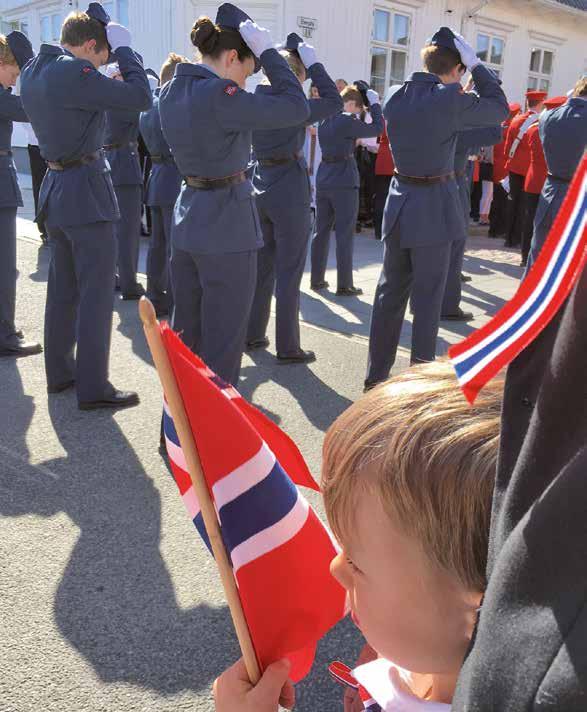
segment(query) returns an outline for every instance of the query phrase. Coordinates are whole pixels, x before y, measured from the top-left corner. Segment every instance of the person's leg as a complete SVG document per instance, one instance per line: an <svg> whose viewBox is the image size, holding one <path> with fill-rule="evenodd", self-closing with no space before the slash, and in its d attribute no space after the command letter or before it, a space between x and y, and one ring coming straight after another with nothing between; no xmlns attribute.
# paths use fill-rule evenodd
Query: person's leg
<svg viewBox="0 0 587 712"><path fill-rule="evenodd" d="M399 342L412 279L411 264L409 256L409 250L400 248L400 239L399 232L396 228L384 241L383 265L375 295L371 319L367 371L365 385L368 387L387 379L394 363Z"/></svg>
<svg viewBox="0 0 587 712"><path fill-rule="evenodd" d="M174 302L173 299L173 293L171 277L171 237L173 218L174 206L164 206L161 208L163 229L164 229L166 254L165 261L165 268L162 280L165 290L167 307L169 314L172 314Z"/></svg>
<svg viewBox="0 0 587 712"><path fill-rule="evenodd" d="M521 248L522 265L526 265L530 251L534 227L534 220L540 194L525 193L524 200L524 205L525 209Z"/></svg>
<svg viewBox="0 0 587 712"><path fill-rule="evenodd" d="M182 340L194 353L201 354L202 330L202 287L195 256L188 252L173 247L171 259L171 279L173 291L174 308L173 313L173 328L180 336Z"/></svg>
<svg viewBox="0 0 587 712"><path fill-rule="evenodd" d="M316 226L311 245L311 285L316 286L325 282L325 275L328 259L330 236L334 223L334 211L330 191L317 191L316 198Z"/></svg>
<svg viewBox="0 0 587 712"><path fill-rule="evenodd" d="M38 146L29 144L28 149L31 171L33 194L35 210L35 216L38 214L39 198L40 188L47 169L46 163L42 157ZM35 220L42 238L46 241L46 230L43 217L35 217Z"/></svg>
<svg viewBox="0 0 587 712"><path fill-rule="evenodd" d="M520 245L523 216L523 191L524 177L515 173L509 173L510 180L509 184L510 188L509 225L505 244L510 247Z"/></svg>
<svg viewBox="0 0 587 712"><path fill-rule="evenodd" d="M4 345L2 341L12 335L14 331L17 273L16 254L16 223L17 207L0 208L0 346Z"/></svg>
<svg viewBox="0 0 587 712"><path fill-rule="evenodd" d="M101 222L77 227L70 227L63 229L71 244L79 297L77 327L76 386L79 403L98 401L110 395L114 390L108 380L108 372L112 325L112 316L114 300L114 280L116 245L113 222Z"/></svg>
<svg viewBox="0 0 587 712"><path fill-rule="evenodd" d="M437 246L427 246L410 249L410 257L413 275L412 294L412 302L414 313L412 335L412 344L411 357L412 363L426 362L435 360L436 354L436 345L443 297L445 290L451 254L451 242Z"/></svg>
<svg viewBox="0 0 587 712"><path fill-rule="evenodd" d="M299 320L300 286L305 266L309 240L311 218L309 205L297 204L283 207L275 223L276 263L276 345L278 355L293 355L301 352Z"/></svg>
<svg viewBox="0 0 587 712"><path fill-rule="evenodd" d="M166 292L168 280L168 248L162 208L155 205L152 209L152 227L147 259L147 295L157 309L164 309L168 306Z"/></svg>
<svg viewBox="0 0 587 712"><path fill-rule="evenodd" d="M271 300L274 292L276 272L275 267L275 258L276 246L274 238L274 223L265 210L259 208L259 215L264 245L257 253L257 268L256 287L249 320L246 340L249 347L262 346L267 338L267 329L270 316Z"/></svg>
<svg viewBox="0 0 587 712"><path fill-rule="evenodd" d="M131 296L142 291L137 283L137 274L140 234L141 206L141 185L124 185L115 187L116 195L118 200L121 217L115 226L118 248L118 260L120 287L123 296Z"/></svg>
<svg viewBox="0 0 587 712"><path fill-rule="evenodd" d="M335 222L336 250L337 266L337 290L353 289L353 250L355 227L357 219L359 203L359 195L356 189L333 191Z"/></svg>
<svg viewBox="0 0 587 712"><path fill-rule="evenodd" d="M195 256L202 285L202 303L201 307L202 329L202 340L201 357L215 373L228 383L237 386L239 377L242 356L245 345L248 323L256 285L257 259L256 250L247 252L212 255L199 255Z"/></svg>
<svg viewBox="0 0 587 712"><path fill-rule="evenodd" d="M460 308L462 292L462 280L461 275L466 243L467 242L463 240L451 242L450 261L442 305L441 313L443 317L448 317L462 315L464 314Z"/></svg>
<svg viewBox="0 0 587 712"><path fill-rule="evenodd" d="M480 206L480 220L482 224L487 225L489 224L489 216L493 195L493 181L482 180L482 194Z"/></svg>
<svg viewBox="0 0 587 712"><path fill-rule="evenodd" d="M489 215L489 220L490 224L489 231L489 237L497 237L501 235L505 232L506 213L507 205L507 195L500 183L494 183L494 187L493 198Z"/></svg>

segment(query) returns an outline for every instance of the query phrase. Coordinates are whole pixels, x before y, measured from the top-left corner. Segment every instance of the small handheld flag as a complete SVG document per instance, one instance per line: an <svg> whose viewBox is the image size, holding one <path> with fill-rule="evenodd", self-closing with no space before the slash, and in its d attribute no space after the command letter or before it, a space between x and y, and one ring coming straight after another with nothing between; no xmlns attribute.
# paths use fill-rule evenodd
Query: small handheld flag
<svg viewBox="0 0 587 712"><path fill-rule="evenodd" d="M548 325L572 290L587 261L587 154L584 154L561 208L545 243L536 261L512 298L491 321L459 343L451 347L448 352L455 369L459 383L468 401L472 404L483 386L518 355Z"/></svg>
<svg viewBox="0 0 587 712"><path fill-rule="evenodd" d="M313 661L316 642L345 615L346 594L330 574L329 566L337 551L335 542L295 485L318 489L297 447L278 427L243 399L234 388L223 382L196 356L188 349L167 325L154 326L166 356L190 432L177 428L177 403L172 403L168 389L164 384L166 399L164 422L165 436L173 473L190 517L219 560L186 448L195 448L207 498L212 502L216 526L219 530L224 550L259 670L284 657L291 659L291 680L298 681L309 671Z"/></svg>

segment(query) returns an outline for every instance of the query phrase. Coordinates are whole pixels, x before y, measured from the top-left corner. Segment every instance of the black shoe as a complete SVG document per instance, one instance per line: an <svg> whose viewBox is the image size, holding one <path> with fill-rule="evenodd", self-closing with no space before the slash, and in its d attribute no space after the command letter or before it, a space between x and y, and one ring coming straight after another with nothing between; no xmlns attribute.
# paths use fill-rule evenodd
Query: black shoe
<svg viewBox="0 0 587 712"><path fill-rule="evenodd" d="M366 393L374 388L380 384L380 382L376 382L366 381L364 383L363 393Z"/></svg>
<svg viewBox="0 0 587 712"><path fill-rule="evenodd" d="M270 344L270 340L266 337L256 340L247 341L245 349L246 352L267 348Z"/></svg>
<svg viewBox="0 0 587 712"><path fill-rule="evenodd" d="M19 331L10 335L4 344L0 346L0 356L11 356L22 357L39 354L43 351L42 346L38 343L25 341L23 333Z"/></svg>
<svg viewBox="0 0 587 712"><path fill-rule="evenodd" d="M314 291L318 291L329 288L329 283L326 281L320 281L322 282L311 283L310 288Z"/></svg>
<svg viewBox="0 0 587 712"><path fill-rule="evenodd" d="M472 277L463 273L462 272L460 278L462 283L467 283L472 281Z"/></svg>
<svg viewBox="0 0 587 712"><path fill-rule="evenodd" d="M520 264L521 267L526 267L527 265L527 258L522 258Z"/></svg>
<svg viewBox="0 0 587 712"><path fill-rule="evenodd" d="M310 363L315 361L316 359L315 353L312 351L308 351L300 350L299 352L291 354L277 354L276 358L278 363L282 365L289 364Z"/></svg>
<svg viewBox="0 0 587 712"><path fill-rule="evenodd" d="M47 389L48 394L58 394L63 392L75 386L75 380L72 379L70 380L54 386L48 386Z"/></svg>
<svg viewBox="0 0 587 712"><path fill-rule="evenodd" d="M337 289L336 294L338 296L358 296L363 294L363 290L361 288L357 288L353 286L354 287L342 287Z"/></svg>
<svg viewBox="0 0 587 712"><path fill-rule="evenodd" d="M46 233L42 233L40 234L41 244L42 242L41 247L45 247L48 246L48 237Z"/></svg>
<svg viewBox="0 0 587 712"><path fill-rule="evenodd" d="M145 291L141 284L137 284L133 290L129 292L122 292L122 299L126 301L131 300L137 300L141 299L141 297L145 295Z"/></svg>
<svg viewBox="0 0 587 712"><path fill-rule="evenodd" d="M464 311L459 307L456 313L450 314L441 314L441 320L450 321L468 321L474 318L473 313Z"/></svg>
<svg viewBox="0 0 587 712"><path fill-rule="evenodd" d="M137 393L121 391L115 389L111 394L100 400L92 401L82 401L78 403L79 409L84 411L100 409L117 409L131 407L138 405L140 401Z"/></svg>

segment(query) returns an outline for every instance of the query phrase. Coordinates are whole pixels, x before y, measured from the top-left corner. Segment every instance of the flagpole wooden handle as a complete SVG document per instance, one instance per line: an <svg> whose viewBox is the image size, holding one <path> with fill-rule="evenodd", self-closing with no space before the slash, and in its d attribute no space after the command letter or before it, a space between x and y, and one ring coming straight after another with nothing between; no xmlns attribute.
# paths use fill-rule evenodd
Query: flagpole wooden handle
<svg viewBox="0 0 587 712"><path fill-rule="evenodd" d="M260 668L240 600L231 563L223 541L216 511L208 490L197 449L183 402L159 328L154 307L148 298L142 297L139 304L139 311L145 334L168 404L186 461L189 474L199 502L204 523L218 569L248 675L252 684L256 684L260 678Z"/></svg>

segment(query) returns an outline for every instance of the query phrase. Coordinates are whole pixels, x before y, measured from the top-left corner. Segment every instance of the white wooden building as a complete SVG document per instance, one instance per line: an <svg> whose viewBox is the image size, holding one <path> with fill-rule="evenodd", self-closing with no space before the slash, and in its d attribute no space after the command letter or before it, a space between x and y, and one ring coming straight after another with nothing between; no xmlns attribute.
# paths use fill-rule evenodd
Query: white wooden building
<svg viewBox="0 0 587 712"><path fill-rule="evenodd" d="M545 89L551 96L566 93L587 69L587 0L240 0L240 5L260 24L269 28L277 42L293 30L308 35L332 76L350 81L365 77L382 93L390 84L400 82L413 71L420 69L420 48L440 25L449 25L461 32L478 50L479 56L499 73L510 101L521 101L527 88ZM193 56L189 35L194 19L204 14L214 18L219 3L208 0L108 0L103 3L113 18L130 27L135 47L144 57L145 65L158 70L169 50ZM88 6L86 0L0 0L0 15L3 33L17 28L27 33L36 48L43 42L58 42L61 21L71 10ZM24 145L24 133L15 131L15 145Z"/></svg>

